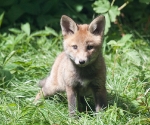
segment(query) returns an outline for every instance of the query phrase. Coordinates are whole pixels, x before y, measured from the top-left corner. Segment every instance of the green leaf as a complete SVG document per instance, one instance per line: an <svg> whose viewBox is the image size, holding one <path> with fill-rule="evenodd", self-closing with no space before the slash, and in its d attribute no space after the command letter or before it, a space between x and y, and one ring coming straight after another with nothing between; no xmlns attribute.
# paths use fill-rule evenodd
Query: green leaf
<svg viewBox="0 0 150 125"><path fill-rule="evenodd" d="M111 27L110 18L108 14L109 13L106 13L104 14L105 18L106 21L104 34L108 34L106 33L108 32L110 27Z"/></svg>
<svg viewBox="0 0 150 125"><path fill-rule="evenodd" d="M0 14L0 27L1 27L3 19L5 13L3 12L4 13Z"/></svg>
<svg viewBox="0 0 150 125"><path fill-rule="evenodd" d="M51 34L55 36L58 36L58 33L53 29L49 27L45 27L46 32L47 31Z"/></svg>
<svg viewBox="0 0 150 125"><path fill-rule="evenodd" d="M30 33L30 24L28 23L21 25L21 30L25 32L29 37Z"/></svg>
<svg viewBox="0 0 150 125"><path fill-rule="evenodd" d="M42 31L37 31L31 34L30 37L41 36L46 36L50 35L49 31L41 30Z"/></svg>
<svg viewBox="0 0 150 125"><path fill-rule="evenodd" d="M110 40L107 44L107 45L116 46L117 44L118 43L114 40Z"/></svg>
<svg viewBox="0 0 150 125"><path fill-rule="evenodd" d="M58 36L58 33L53 29L49 27L45 27L45 30L38 31L34 33L31 34L30 37L41 36L50 36L48 35Z"/></svg>
<svg viewBox="0 0 150 125"><path fill-rule="evenodd" d="M111 45L113 48L113 46L117 47L121 47L125 45L125 43L121 42L117 42L114 40L112 40L108 42L107 45Z"/></svg>
<svg viewBox="0 0 150 125"><path fill-rule="evenodd" d="M106 0L98 0L94 2L92 6L94 11L97 13L101 13L99 14L104 13L105 13L109 10L110 6L110 2Z"/></svg>
<svg viewBox="0 0 150 125"><path fill-rule="evenodd" d="M3 60L3 65L5 65L15 53L17 51L12 51L9 55L5 56L5 58Z"/></svg>
<svg viewBox="0 0 150 125"><path fill-rule="evenodd" d="M120 41L125 43L125 42L130 40L132 36L132 34L128 34L124 35L121 39L122 40L118 40Z"/></svg>
<svg viewBox="0 0 150 125"><path fill-rule="evenodd" d="M120 11L119 11L117 6L111 6L111 7L108 13L109 13L110 18L111 22L115 22L116 18L116 15L117 17L120 13Z"/></svg>
<svg viewBox="0 0 150 125"><path fill-rule="evenodd" d="M20 34L21 32L21 30L14 28L10 28L9 31L13 32L11 33Z"/></svg>
<svg viewBox="0 0 150 125"><path fill-rule="evenodd" d="M129 50L129 51L125 53L127 61L128 60L130 60L130 62L137 66L140 66L141 62L141 59L138 52L135 50Z"/></svg>

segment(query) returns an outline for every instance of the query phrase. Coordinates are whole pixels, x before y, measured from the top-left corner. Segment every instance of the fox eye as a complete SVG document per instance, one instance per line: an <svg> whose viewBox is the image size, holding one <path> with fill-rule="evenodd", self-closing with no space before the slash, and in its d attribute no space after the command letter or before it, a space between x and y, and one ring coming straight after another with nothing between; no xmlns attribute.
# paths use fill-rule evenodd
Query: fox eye
<svg viewBox="0 0 150 125"><path fill-rule="evenodd" d="M77 49L77 45L72 45L73 49Z"/></svg>
<svg viewBox="0 0 150 125"><path fill-rule="evenodd" d="M94 46L90 45L88 45L87 48L87 50L89 50L93 49Z"/></svg>

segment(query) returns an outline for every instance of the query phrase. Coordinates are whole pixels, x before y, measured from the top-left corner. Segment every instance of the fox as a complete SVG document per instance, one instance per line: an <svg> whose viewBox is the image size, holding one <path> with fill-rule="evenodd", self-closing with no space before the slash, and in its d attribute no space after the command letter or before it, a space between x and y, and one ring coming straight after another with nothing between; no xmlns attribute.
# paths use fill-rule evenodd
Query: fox
<svg viewBox="0 0 150 125"><path fill-rule="evenodd" d="M41 98L53 95L57 92L66 92L67 99L68 103L69 116L75 116L77 111L82 112L82 103L85 96L93 96L95 103L95 111L98 112L103 108L107 107L107 103L106 80L106 67L105 62L102 51L103 39L104 35L105 23L105 16L101 15L97 17L89 24L78 24L72 19L66 15L62 15L60 22L62 32L63 40L63 51L57 57L51 69L50 75L39 82L41 89L39 93L35 96L35 102Z"/></svg>

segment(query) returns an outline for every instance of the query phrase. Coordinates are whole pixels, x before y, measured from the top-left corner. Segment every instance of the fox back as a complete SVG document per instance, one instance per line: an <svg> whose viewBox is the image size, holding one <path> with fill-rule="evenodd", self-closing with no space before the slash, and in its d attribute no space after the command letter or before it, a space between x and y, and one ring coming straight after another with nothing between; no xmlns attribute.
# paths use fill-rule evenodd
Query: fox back
<svg viewBox="0 0 150 125"><path fill-rule="evenodd" d="M74 116L77 107L78 111L82 111L82 107L81 104L83 101L83 97L87 95L93 95L95 102L95 106L97 113L103 106L104 108L107 104L106 93L105 83L106 79L106 71L104 59L102 55L102 50L103 36L105 24L105 20L104 16L99 16L92 21L89 25L87 24L80 25L75 23L70 17L63 15L60 22L63 36L64 40L63 42L64 50L56 59L52 68L50 75L46 78L40 82L42 87L42 90L37 95L35 100L37 100L43 96L53 95L54 93L62 91L66 91L67 95L69 112L70 112L70 116ZM77 105L76 107L76 103L77 101Z"/></svg>

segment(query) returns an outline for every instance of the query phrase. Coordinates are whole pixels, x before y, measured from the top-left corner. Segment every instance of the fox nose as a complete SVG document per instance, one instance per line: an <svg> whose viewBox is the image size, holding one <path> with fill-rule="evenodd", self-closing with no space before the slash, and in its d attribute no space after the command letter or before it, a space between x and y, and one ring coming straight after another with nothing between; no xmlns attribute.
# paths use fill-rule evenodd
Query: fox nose
<svg viewBox="0 0 150 125"><path fill-rule="evenodd" d="M84 64L86 62L84 60L80 60L79 62L80 64Z"/></svg>

